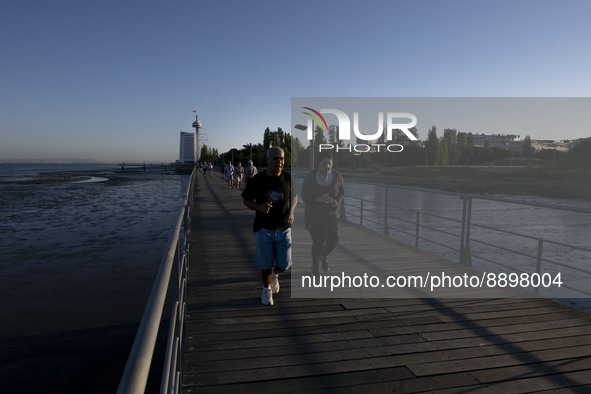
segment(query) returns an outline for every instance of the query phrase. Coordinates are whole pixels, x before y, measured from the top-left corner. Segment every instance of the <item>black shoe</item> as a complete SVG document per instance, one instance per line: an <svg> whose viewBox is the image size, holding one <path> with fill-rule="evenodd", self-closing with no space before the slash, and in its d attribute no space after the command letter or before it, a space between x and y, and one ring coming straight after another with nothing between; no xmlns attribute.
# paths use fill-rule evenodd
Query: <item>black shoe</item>
<svg viewBox="0 0 591 394"><path fill-rule="evenodd" d="M312 265L310 271L313 276L320 276L320 273L318 265Z"/></svg>
<svg viewBox="0 0 591 394"><path fill-rule="evenodd" d="M322 264L322 268L325 272L329 272L330 270L330 266L328 262L328 257L323 257L322 259L321 257Z"/></svg>

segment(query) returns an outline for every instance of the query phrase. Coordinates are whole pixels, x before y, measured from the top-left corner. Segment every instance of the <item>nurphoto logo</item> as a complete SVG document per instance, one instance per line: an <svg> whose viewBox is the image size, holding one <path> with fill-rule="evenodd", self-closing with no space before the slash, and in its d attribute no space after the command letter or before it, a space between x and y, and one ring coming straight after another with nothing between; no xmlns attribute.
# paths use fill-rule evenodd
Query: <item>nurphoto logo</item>
<svg viewBox="0 0 591 394"><path fill-rule="evenodd" d="M384 122L384 112L378 112L378 131L367 133L360 130L359 125L359 112L353 112L353 134L357 141L367 141L367 143L357 144L350 144L346 146L331 144L319 144L319 151L328 150L333 150L340 151L345 150L358 153L367 152L373 149L379 152L382 147L389 152L402 152L403 146L399 144L371 143L371 142L379 139L385 134L385 141L392 141L394 130L401 130L411 141L418 141L414 134L409 130L417 124L417 117L413 114L405 112L386 112L386 122ZM299 126L295 127L301 130L307 130L307 140L313 140L313 122L315 121L322 130L329 130L329 126L323 114L331 114L337 117L338 127L336 130L336 138L341 141L347 141L351 140L351 123L350 118L344 111L337 109L321 109L318 111L310 107L301 107L308 111L302 112L310 118L307 121L307 127ZM399 123L400 120L406 120L406 122Z"/></svg>

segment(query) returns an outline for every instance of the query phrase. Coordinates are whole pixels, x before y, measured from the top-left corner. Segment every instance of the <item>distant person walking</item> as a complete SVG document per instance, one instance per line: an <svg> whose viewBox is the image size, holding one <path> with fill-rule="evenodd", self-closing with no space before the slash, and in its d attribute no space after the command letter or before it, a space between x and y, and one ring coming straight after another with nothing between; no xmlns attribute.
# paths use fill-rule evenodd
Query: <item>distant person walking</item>
<svg viewBox="0 0 591 394"><path fill-rule="evenodd" d="M238 162L236 167L235 168L235 176L236 188L241 190L242 186L244 171L244 167L242 167L242 163Z"/></svg>
<svg viewBox="0 0 591 394"><path fill-rule="evenodd" d="M232 188L233 186L234 172L234 166L233 166L231 161L228 161L227 165L225 167L225 174L228 182L229 188Z"/></svg>
<svg viewBox="0 0 591 394"><path fill-rule="evenodd" d="M261 271L261 278L263 286L260 302L264 305L274 305L273 294L278 293L280 289L278 275L291 267L291 226L294 220L294 212L298 200L295 179L288 173L283 172L284 162L284 150L278 147L272 147L267 152L267 160L268 166L266 170L257 174L247 183L246 188L242 193L243 201L248 208L256 211L253 227L255 234L255 259L256 265Z"/></svg>
<svg viewBox="0 0 591 394"><path fill-rule="evenodd" d="M321 152L319 160L318 169L308 173L302 186L302 199L305 205L304 223L312 238L312 257L311 274L320 275L319 267L321 263L324 271L328 272L330 268L328 261L328 256L335 248L339 240L338 207L342 202L345 194L344 181L340 174L332 170L333 160L332 154L328 152Z"/></svg>
<svg viewBox="0 0 591 394"><path fill-rule="evenodd" d="M255 167L252 160L248 160L246 168L245 166L245 177L244 175L245 181L245 186L248 184L249 180L253 178L256 174L257 176L258 171L257 167Z"/></svg>

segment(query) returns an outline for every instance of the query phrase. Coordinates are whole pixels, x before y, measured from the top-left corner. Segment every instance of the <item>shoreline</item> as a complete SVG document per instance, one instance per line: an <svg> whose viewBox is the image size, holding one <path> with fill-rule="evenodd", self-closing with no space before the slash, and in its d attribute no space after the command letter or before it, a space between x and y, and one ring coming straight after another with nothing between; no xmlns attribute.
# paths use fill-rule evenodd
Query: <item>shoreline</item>
<svg viewBox="0 0 591 394"><path fill-rule="evenodd" d="M525 196L591 202L591 175L584 172L570 172L537 168L500 168L426 167L407 167L374 173L364 172L338 171L347 179L394 185L435 189L457 193L483 195L499 195L517 197Z"/></svg>

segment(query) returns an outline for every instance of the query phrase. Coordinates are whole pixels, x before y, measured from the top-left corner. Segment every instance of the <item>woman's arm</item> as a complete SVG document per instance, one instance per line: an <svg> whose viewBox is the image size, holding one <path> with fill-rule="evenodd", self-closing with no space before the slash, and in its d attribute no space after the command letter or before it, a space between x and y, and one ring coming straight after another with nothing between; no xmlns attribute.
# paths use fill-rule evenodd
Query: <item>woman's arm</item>
<svg viewBox="0 0 591 394"><path fill-rule="evenodd" d="M334 197L337 203L337 206L341 204L344 198L345 192L344 185L344 181L342 177L339 173L333 172L335 176L335 183L336 193Z"/></svg>

